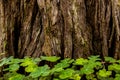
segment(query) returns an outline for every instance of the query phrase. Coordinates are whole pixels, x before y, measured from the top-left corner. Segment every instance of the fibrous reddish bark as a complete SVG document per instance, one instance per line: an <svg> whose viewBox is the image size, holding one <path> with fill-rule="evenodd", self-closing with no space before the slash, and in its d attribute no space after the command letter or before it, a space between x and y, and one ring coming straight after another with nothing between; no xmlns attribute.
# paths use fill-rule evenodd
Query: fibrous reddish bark
<svg viewBox="0 0 120 80"><path fill-rule="evenodd" d="M22 57L27 56L39 57L41 55L45 55L50 56L52 55L61 56L62 58L67 57L74 58L83 57L87 57L90 55L101 55L101 57L106 56L111 56L116 58L120 58L120 25L120 16L119 11L120 13L120 8L117 0L64 0L12 0L1 0L0 3L0 35L0 52L6 52L9 56L11 55L22 58ZM4 41L5 43L2 42Z"/></svg>

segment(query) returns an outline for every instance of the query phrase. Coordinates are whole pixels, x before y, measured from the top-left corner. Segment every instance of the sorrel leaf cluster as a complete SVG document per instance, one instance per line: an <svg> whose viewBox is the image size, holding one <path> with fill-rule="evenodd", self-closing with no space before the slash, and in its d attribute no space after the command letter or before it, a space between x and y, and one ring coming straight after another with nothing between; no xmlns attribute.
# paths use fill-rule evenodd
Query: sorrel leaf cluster
<svg viewBox="0 0 120 80"><path fill-rule="evenodd" d="M1 60L0 61L0 74L2 74L1 78L0 79L3 80L120 80L120 60L117 60L110 57L105 57L103 62L103 59L102 61L99 55L96 56L92 56L88 57L88 59L81 58L75 59L66 58L64 59L60 59L60 57L54 56L42 56L39 58L24 57L23 59L13 58L15 57L4 58Z"/></svg>

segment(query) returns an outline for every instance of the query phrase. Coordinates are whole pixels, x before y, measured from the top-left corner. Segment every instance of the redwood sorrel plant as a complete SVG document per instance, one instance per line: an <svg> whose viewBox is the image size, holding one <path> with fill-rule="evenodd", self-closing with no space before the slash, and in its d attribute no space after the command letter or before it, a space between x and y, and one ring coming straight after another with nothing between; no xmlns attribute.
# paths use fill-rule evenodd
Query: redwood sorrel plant
<svg viewBox="0 0 120 80"><path fill-rule="evenodd" d="M101 59L99 55L95 55L97 56L91 56L86 59L83 58L73 59L70 58L60 59L60 57L54 56L41 56L40 58L36 58L28 57L27 56L22 59L14 58L15 57L4 58L1 60L0 61L0 70L1 76L0 80L120 80L120 60L117 60L111 57L105 57L104 61L102 60ZM51 62L53 66L51 68Z"/></svg>

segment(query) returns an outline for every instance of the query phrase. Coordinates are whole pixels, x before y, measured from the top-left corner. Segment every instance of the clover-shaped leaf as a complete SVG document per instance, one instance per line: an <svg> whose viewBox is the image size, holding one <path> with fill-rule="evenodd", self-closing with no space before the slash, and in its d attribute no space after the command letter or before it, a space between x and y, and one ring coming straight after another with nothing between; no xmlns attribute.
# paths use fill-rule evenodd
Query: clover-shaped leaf
<svg viewBox="0 0 120 80"><path fill-rule="evenodd" d="M87 74L88 75L93 73L94 71L95 70L91 67L87 65L85 65L82 69L81 67L80 73L83 74Z"/></svg>
<svg viewBox="0 0 120 80"><path fill-rule="evenodd" d="M10 61L11 60L13 59L13 56L12 56L8 58L4 58L0 60L0 67L4 65L7 65Z"/></svg>
<svg viewBox="0 0 120 80"><path fill-rule="evenodd" d="M73 79L76 80L80 80L81 78L82 77L78 74L74 74L76 75L73 75Z"/></svg>
<svg viewBox="0 0 120 80"><path fill-rule="evenodd" d="M75 60L73 59L67 58L65 59L60 61L60 63L58 63L53 67L58 68L66 68L70 66L70 64Z"/></svg>
<svg viewBox="0 0 120 80"><path fill-rule="evenodd" d="M115 70L120 71L120 64L113 64L108 66L108 70Z"/></svg>
<svg viewBox="0 0 120 80"><path fill-rule="evenodd" d="M104 69L100 70L99 69L98 75L102 77L108 77L113 73L111 71L107 71Z"/></svg>
<svg viewBox="0 0 120 80"><path fill-rule="evenodd" d="M60 79L64 79L69 78L73 75L74 71L73 69L69 69L69 68L65 70L60 73L59 77Z"/></svg>
<svg viewBox="0 0 120 80"><path fill-rule="evenodd" d="M83 58L79 58L78 60L77 58L74 64L77 65L83 65L87 63L88 61L88 60Z"/></svg>
<svg viewBox="0 0 120 80"><path fill-rule="evenodd" d="M0 62L0 67L9 62L7 59L8 58L3 58Z"/></svg>
<svg viewBox="0 0 120 80"><path fill-rule="evenodd" d="M27 72L32 72L36 70L38 66L36 65L30 65L26 67L25 70Z"/></svg>
<svg viewBox="0 0 120 80"><path fill-rule="evenodd" d="M60 61L62 63L66 63L71 64L74 60L75 59L66 58L65 59Z"/></svg>
<svg viewBox="0 0 120 80"><path fill-rule="evenodd" d="M105 57L105 61L107 62L111 62L112 63L116 62L116 59L115 59L111 57Z"/></svg>
<svg viewBox="0 0 120 80"><path fill-rule="evenodd" d="M35 63L32 58L26 57L25 56L25 60L24 58L22 62L20 65L21 66L26 67L24 66L35 65Z"/></svg>
<svg viewBox="0 0 120 80"><path fill-rule="evenodd" d="M54 74L56 72L60 72L64 70L62 67L54 67L54 68L50 70L51 74Z"/></svg>
<svg viewBox="0 0 120 80"><path fill-rule="evenodd" d="M48 65L43 65L45 66L39 67L34 71L30 73L30 76L33 78L37 78L41 76L48 76L50 72L50 70L48 69L50 69Z"/></svg>
<svg viewBox="0 0 120 80"><path fill-rule="evenodd" d="M89 61L93 61L93 62L102 60L99 58L101 56L97 55L96 56L92 56L88 57Z"/></svg>
<svg viewBox="0 0 120 80"><path fill-rule="evenodd" d="M20 68L19 64L12 64L8 66L10 67L3 70L5 71L10 70L8 71L13 72L19 70L19 66Z"/></svg>
<svg viewBox="0 0 120 80"><path fill-rule="evenodd" d="M95 61L96 62L88 61L88 65L87 63L86 65L92 68L94 68L98 69L102 67L102 66L101 62Z"/></svg>
<svg viewBox="0 0 120 80"><path fill-rule="evenodd" d="M40 58L37 58L33 59L36 63L40 62L42 60Z"/></svg>
<svg viewBox="0 0 120 80"><path fill-rule="evenodd" d="M9 63L7 64L17 64L23 61L21 60L23 59L11 59Z"/></svg>
<svg viewBox="0 0 120 80"><path fill-rule="evenodd" d="M60 59L60 57L52 56L46 57L48 56L41 56L41 58L40 56L41 60L47 60L45 61L55 62Z"/></svg>
<svg viewBox="0 0 120 80"><path fill-rule="evenodd" d="M70 64L66 63L57 63L55 66L55 68L66 68L70 66Z"/></svg>
<svg viewBox="0 0 120 80"><path fill-rule="evenodd" d="M25 76L20 74L15 74L17 75L13 75L13 76L8 79L10 80L23 80Z"/></svg>
<svg viewBox="0 0 120 80"><path fill-rule="evenodd" d="M94 74L88 74L90 75L86 75L86 79L89 80L94 80L95 76Z"/></svg>
<svg viewBox="0 0 120 80"><path fill-rule="evenodd" d="M113 65L108 65L108 70L114 70L114 65L112 64Z"/></svg>
<svg viewBox="0 0 120 80"><path fill-rule="evenodd" d="M116 74L115 77L115 79L113 80L120 80L120 74Z"/></svg>

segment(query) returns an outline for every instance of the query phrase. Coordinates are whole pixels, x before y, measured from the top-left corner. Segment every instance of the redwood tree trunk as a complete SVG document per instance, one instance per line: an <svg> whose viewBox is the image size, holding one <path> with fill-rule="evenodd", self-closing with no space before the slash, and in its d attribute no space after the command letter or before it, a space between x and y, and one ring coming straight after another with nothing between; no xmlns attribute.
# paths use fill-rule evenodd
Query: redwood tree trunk
<svg viewBox="0 0 120 80"><path fill-rule="evenodd" d="M100 55L101 57L106 56L110 56L115 58L120 59L120 10L119 1L117 0L63 0L0 0L0 54L1 52L0 57L14 55L12 56L23 58L21 57L28 56L38 57L41 55L45 55L50 56L52 55L61 56L62 58L67 57L74 58L83 57L87 57L91 55Z"/></svg>

